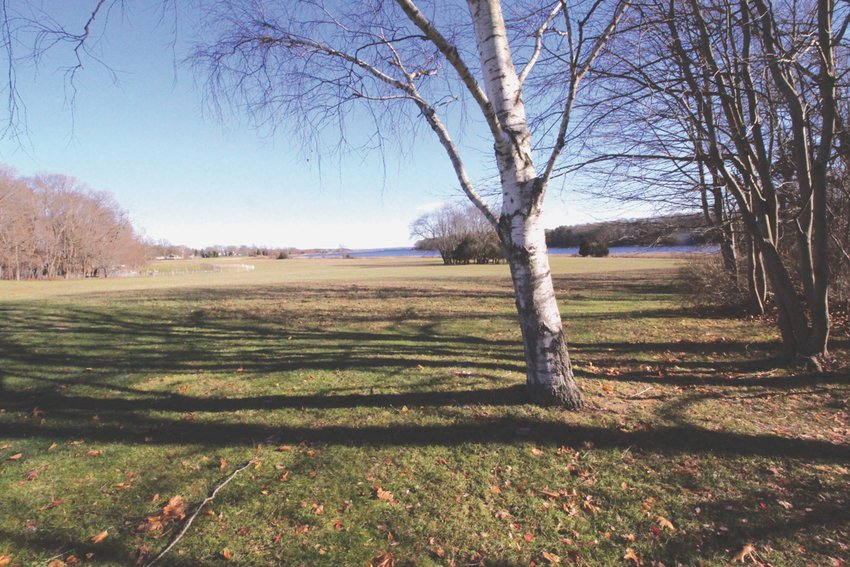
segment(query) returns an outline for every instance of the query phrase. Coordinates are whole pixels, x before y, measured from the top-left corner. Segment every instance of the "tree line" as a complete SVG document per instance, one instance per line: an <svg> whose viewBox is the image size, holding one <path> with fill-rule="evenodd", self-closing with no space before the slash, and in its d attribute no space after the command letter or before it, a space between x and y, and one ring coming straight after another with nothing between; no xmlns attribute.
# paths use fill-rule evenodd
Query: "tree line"
<svg viewBox="0 0 850 567"><path fill-rule="evenodd" d="M91 190L71 177L56 174L22 177L9 168L0 170L0 279L29 279L107 276L120 269L132 269L145 263L145 245L134 230L127 215L110 194Z"/></svg>
<svg viewBox="0 0 850 567"><path fill-rule="evenodd" d="M639 219L617 220L568 226L562 225L546 231L547 247L570 248L580 246L582 241L603 243L609 246L665 246L715 244L719 241L710 229L700 214L676 214Z"/></svg>

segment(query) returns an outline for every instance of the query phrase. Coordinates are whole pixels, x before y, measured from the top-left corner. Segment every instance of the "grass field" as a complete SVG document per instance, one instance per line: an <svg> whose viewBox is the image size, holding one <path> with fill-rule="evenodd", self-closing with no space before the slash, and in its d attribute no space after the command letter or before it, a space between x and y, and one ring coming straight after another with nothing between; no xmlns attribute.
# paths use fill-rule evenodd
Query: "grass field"
<svg viewBox="0 0 850 567"><path fill-rule="evenodd" d="M0 284L0 565L144 565L165 549L212 490L229 478L159 564L164 565L625 565L844 565L850 555L850 443L846 337L834 338L835 370L822 376L776 367L777 336L771 323L701 314L685 306L678 281L681 258L554 258L553 269L575 367L589 407L578 414L526 403L521 345L506 266L441 266L432 259L402 259L249 261L257 269L125 279Z"/></svg>

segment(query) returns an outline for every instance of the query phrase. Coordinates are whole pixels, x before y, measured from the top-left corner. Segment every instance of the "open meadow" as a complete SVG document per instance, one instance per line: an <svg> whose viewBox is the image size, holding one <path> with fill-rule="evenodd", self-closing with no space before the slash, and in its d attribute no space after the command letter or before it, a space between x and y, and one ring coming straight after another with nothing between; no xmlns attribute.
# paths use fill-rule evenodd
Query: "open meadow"
<svg viewBox="0 0 850 567"><path fill-rule="evenodd" d="M567 565L846 565L850 558L850 418L847 337L834 337L835 368L820 376L778 366L775 324L694 310L682 296L680 274L684 259L654 257L593 259L553 257L553 273L579 383L588 407L579 413L535 407L525 400L522 349L507 266L442 266L437 259L285 260L237 259L255 269L200 272L196 262L170 262L157 268L185 273L140 278L0 283L0 565L147 565L179 537L158 565Z"/></svg>

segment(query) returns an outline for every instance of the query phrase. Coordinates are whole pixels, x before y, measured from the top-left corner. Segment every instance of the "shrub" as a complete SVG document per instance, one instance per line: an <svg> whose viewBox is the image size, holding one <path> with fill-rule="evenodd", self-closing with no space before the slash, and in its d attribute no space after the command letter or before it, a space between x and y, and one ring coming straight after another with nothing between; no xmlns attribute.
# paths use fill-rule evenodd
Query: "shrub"
<svg viewBox="0 0 850 567"><path fill-rule="evenodd" d="M687 293L684 295L686 303L694 307L705 307L745 313L746 309L746 297L730 280L729 274L723 265L722 258L718 254L705 257L693 257L682 270L682 284Z"/></svg>
<svg viewBox="0 0 850 567"><path fill-rule="evenodd" d="M583 257L589 256L598 257L604 257L609 255L609 250L606 243L601 243L584 238L580 241L578 254Z"/></svg>

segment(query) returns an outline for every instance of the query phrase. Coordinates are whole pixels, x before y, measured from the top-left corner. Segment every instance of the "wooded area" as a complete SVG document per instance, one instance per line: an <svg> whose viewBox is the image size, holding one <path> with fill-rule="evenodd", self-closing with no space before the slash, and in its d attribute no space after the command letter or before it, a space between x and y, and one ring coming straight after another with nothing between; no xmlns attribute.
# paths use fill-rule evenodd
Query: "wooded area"
<svg viewBox="0 0 850 567"><path fill-rule="evenodd" d="M63 175L44 175L31 178L21 177L8 168L0 172L0 279L24 279L108 276L118 270L142 266L145 261L144 244L133 228L126 213L108 193L92 191L74 179Z"/></svg>

